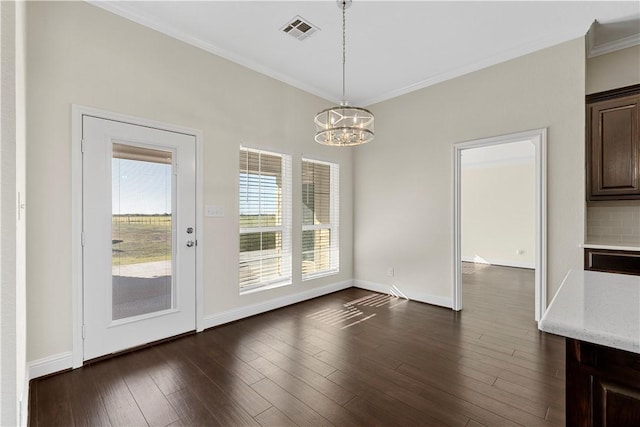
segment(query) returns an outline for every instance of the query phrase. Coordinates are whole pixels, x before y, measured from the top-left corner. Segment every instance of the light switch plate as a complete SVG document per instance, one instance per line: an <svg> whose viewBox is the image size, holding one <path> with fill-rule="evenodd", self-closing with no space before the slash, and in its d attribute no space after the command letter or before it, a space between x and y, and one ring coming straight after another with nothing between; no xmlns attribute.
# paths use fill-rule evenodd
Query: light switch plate
<svg viewBox="0 0 640 427"><path fill-rule="evenodd" d="M214 205L206 205L205 208L205 216L208 217L223 217L224 215L224 211L223 207Z"/></svg>

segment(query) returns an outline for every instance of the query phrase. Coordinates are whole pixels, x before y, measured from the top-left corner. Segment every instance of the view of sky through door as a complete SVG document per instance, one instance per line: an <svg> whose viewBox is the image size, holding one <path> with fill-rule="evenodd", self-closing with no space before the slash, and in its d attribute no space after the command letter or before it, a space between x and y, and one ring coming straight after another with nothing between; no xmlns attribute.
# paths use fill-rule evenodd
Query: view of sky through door
<svg viewBox="0 0 640 427"><path fill-rule="evenodd" d="M171 215L171 200L170 196L171 184L171 164L165 164L150 162L142 162L119 157L112 162L112 208L113 214L153 215Z"/></svg>

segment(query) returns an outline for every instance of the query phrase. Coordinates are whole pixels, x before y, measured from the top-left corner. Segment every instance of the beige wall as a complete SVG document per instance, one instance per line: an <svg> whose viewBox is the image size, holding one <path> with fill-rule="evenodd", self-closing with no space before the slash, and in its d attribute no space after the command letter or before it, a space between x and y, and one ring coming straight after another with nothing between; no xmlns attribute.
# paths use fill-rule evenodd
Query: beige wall
<svg viewBox="0 0 640 427"><path fill-rule="evenodd" d="M203 130L204 137L204 203L224 207L225 217L205 218L201 238L204 245L204 315L212 315L352 278L352 198L351 151L321 146L313 141L313 116L318 110L328 107L328 102L107 12L84 2L29 2L27 8L28 40L28 142L27 161L30 204L27 228L28 260L28 360L34 360L72 350L71 227L71 103L79 104ZM293 200L301 198L300 156L335 162L341 165L341 223L340 274L300 283L300 205L294 204L293 220L294 285L240 297L238 290L238 225L237 202L238 151L241 143L247 146L275 150L291 154L294 160Z"/></svg>
<svg viewBox="0 0 640 427"><path fill-rule="evenodd" d="M371 145L356 151L354 161L355 214L354 218L355 248L354 268L356 280L396 287L417 299L451 304L453 277L453 143L539 128L548 127L548 299L552 298L569 268L581 268L582 260L580 247L584 233L584 121L585 69L584 42L582 38L531 54L409 94L370 107L376 115L376 138ZM387 266L395 267L395 277L387 277Z"/></svg>
<svg viewBox="0 0 640 427"><path fill-rule="evenodd" d="M586 64L586 93L590 94L631 85L640 83L640 45L638 45L596 57L587 59Z"/></svg>
<svg viewBox="0 0 640 427"><path fill-rule="evenodd" d="M463 167L461 185L461 252L463 261L481 262L477 257L492 264L535 269L535 164L533 158L529 161L515 164L481 165L470 167Z"/></svg>

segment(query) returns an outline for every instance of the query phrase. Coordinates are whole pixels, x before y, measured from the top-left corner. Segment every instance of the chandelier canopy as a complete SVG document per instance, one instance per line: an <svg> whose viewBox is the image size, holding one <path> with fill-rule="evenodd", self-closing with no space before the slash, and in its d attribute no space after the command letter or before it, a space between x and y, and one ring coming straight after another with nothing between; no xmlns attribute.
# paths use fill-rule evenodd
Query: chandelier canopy
<svg viewBox="0 0 640 427"><path fill-rule="evenodd" d="M345 96L345 75L346 53L346 10L351 4L351 0L337 0L338 7L342 9L342 40L343 53L342 58L342 100L339 106L332 107L317 113L314 120L316 127L315 141L321 144L333 146L350 146L363 144L371 141L374 137L374 116L369 110L359 107L349 106Z"/></svg>

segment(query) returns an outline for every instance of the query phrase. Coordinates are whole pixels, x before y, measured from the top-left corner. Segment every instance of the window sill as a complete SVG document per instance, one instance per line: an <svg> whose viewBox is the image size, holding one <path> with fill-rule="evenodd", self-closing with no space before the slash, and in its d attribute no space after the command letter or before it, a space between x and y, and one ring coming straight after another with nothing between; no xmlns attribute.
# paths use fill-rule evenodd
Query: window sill
<svg viewBox="0 0 640 427"><path fill-rule="evenodd" d="M330 270L319 272L311 273L302 276L302 282L329 276L335 275L339 273L339 269L334 269L336 270Z"/></svg>
<svg viewBox="0 0 640 427"><path fill-rule="evenodd" d="M293 281L289 280L287 281L274 283L260 286L259 285L255 287L248 289L240 290L240 296L259 292L267 290L274 289L285 286L291 285Z"/></svg>

